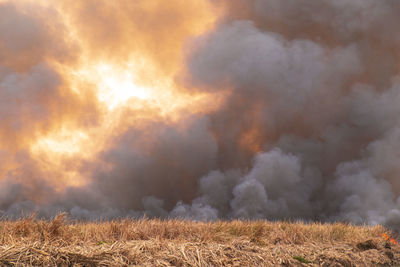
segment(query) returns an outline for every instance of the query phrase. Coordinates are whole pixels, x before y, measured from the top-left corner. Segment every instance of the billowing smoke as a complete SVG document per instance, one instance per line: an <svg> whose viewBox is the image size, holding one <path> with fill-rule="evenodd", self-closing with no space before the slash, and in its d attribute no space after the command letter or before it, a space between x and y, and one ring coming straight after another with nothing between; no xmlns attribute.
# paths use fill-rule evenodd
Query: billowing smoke
<svg viewBox="0 0 400 267"><path fill-rule="evenodd" d="M342 221L396 226L400 225L400 53L400 36L395 34L395 28L400 22L400 2L393 0L376 1L332 0L238 0L200 1L195 4L177 0L164 7L148 1L120 1L112 5L105 1L77 1L74 7L60 1L59 9L39 7L36 12L26 13L20 5L0 4L0 54L0 136L4 141L0 148L0 208L5 215L13 216L36 211L41 216L48 217L65 210L75 218L86 219L112 218L128 216L136 217L187 218L196 220L245 219ZM152 72L140 71L141 79L153 81L165 76L172 77L173 89L166 83L156 90L157 98L170 89L175 101L158 102L133 100L111 114L96 97L96 84L72 81L74 76L65 73L65 66L76 67L82 65L82 58L100 59L123 65L131 49L134 57L142 54L151 64ZM94 143L91 156L85 156L85 146L73 155L63 155L54 169L28 147L47 133L62 131L65 124L86 131ZM193 19L209 13L217 17L209 23L199 33L200 22ZM167 115L161 110L185 98L180 110ZM72 173L77 181L64 184L69 178ZM202 96L210 96L204 102L194 100ZM61 34L73 36L67 40Z"/></svg>

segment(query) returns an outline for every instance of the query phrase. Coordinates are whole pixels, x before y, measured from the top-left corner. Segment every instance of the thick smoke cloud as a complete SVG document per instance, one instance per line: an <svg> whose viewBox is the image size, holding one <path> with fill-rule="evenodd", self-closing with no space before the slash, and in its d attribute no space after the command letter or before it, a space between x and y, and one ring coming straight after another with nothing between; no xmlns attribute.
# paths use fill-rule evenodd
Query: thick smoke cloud
<svg viewBox="0 0 400 267"><path fill-rule="evenodd" d="M3 119L0 129L0 135L13 144L0 146L0 171L3 176L0 181L0 208L8 217L36 211L41 216L48 217L65 210L78 219L104 219L128 216L137 217L186 218L200 220L233 219L286 219L310 221L346 221L355 223L384 224L395 227L400 225L400 198L399 161L400 119L399 37L393 34L395 25L399 24L400 3L396 1L337 1L219 0L212 3L226 11L213 28L196 37L182 38L189 31L183 22L190 18L184 10L198 10L197 4L187 4L181 9L173 3L169 9L122 1L112 5L100 2L94 10L92 1L78 1L72 6L62 5L70 22L76 25L76 32L91 49L90 57L106 58L117 62L125 57L131 49L147 55L155 62L157 74L175 75L181 94L224 94L225 98L216 110L190 113L181 115L178 120L167 119L148 107L123 110L122 116L117 118L117 130L106 137L106 144L94 158L72 161L77 171L88 180L82 185L58 189L51 177L58 174L39 165L24 147L30 140L65 121L88 128L105 118L98 102L75 96L67 78L53 64L65 62L76 63L79 44L58 39L47 22L19 11L10 4L0 4L0 13L13 14L14 27L0 19L0 115ZM91 114L91 123L82 122L79 114ZM125 32L125 24L130 26L131 32ZM143 19L141 12L152 14ZM54 50L69 54L60 56ZM167 31L175 27L175 35ZM32 47L22 45L30 42Z"/></svg>
<svg viewBox="0 0 400 267"><path fill-rule="evenodd" d="M55 66L55 64L69 62L73 63L75 56L68 43L63 41L53 30L60 25L50 20L44 22L43 17L54 19L58 17L54 10L32 6L28 14L25 10L11 3L0 3L0 116L1 120L0 133L1 142L0 147L1 160L0 164L1 184L1 209L6 210L10 214L22 213L18 206L29 208L35 203L40 204L46 203L48 199L52 199L56 192L48 181L54 173L40 169L30 154L28 145L38 137L54 129L59 129L64 121L77 125L84 124L89 125L91 120L96 120L96 104L91 100L84 100L73 92ZM63 28L58 27L58 34L63 32Z"/></svg>
<svg viewBox="0 0 400 267"><path fill-rule="evenodd" d="M212 190L200 190L200 196L193 201L193 206L201 206L210 211L210 217L322 220L343 220L358 223L393 223L398 212L397 198L399 193L399 185L396 176L399 157L394 154L399 113L397 102L399 92L398 71L398 38L393 35L389 25L398 20L396 12L400 7L395 1L374 2L370 1L260 1L219 1L228 7L228 14L214 31L194 41L194 52L189 55L187 81L204 91L230 90L231 94L224 107L210 116L213 122L212 128L219 140L219 156L222 172L213 172L200 179L200 186L214 181L212 188L230 185L223 198ZM252 133L259 149L256 156L247 155L242 141L246 140L248 132ZM251 168L238 178L224 173L247 165Z"/></svg>
<svg viewBox="0 0 400 267"><path fill-rule="evenodd" d="M97 107L90 101L83 101L69 89L65 87L66 82L54 66L54 63L70 61L74 61L74 54L71 50L68 43L64 42L60 37L53 32L53 27L60 26L56 23L51 25L35 15L35 9L32 9L29 15L10 3L0 3L0 115L1 119L0 136L3 141L1 145L9 148L23 148L27 141L35 138L36 133L43 133L56 126L57 121L70 119L74 120L84 112L89 115ZM52 10L39 9L43 16L48 15L50 19L54 17ZM63 29L59 28L60 33Z"/></svg>

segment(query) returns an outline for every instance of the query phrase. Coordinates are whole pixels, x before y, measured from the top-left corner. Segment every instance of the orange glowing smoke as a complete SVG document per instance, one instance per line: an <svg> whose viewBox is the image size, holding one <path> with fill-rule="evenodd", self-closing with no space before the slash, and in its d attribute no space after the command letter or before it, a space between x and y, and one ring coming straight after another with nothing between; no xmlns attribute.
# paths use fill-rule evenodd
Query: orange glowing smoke
<svg viewBox="0 0 400 267"><path fill-rule="evenodd" d="M253 154L254 154L258 153L262 151L262 147L261 145L262 141L259 130L257 128L253 128L243 133L241 140L240 138L240 143L243 148L243 149L247 150Z"/></svg>
<svg viewBox="0 0 400 267"><path fill-rule="evenodd" d="M211 30L219 14L208 1L196 1L178 0L166 2L162 0L139 0L135 1L123 0L112 1L100 0L55 1L47 0L0 1L0 3L12 6L22 14L28 14L45 31L41 37L52 41L42 42L48 46L43 52L43 57L38 59L38 55L22 55L18 62L6 62L10 67L20 71L28 69L39 60L59 76L60 83L57 88L61 98L60 103L66 103L60 114L39 129L30 129L13 144L1 145L0 149L7 149L11 152L18 150L20 146L28 149L30 155L44 173L44 179L60 191L67 186L83 186L88 180L80 170L84 160L96 160L96 155L107 148L110 144L109 140L123 132L130 125L140 128L142 118L151 118L155 120L175 121L186 115L204 112L218 107L219 98L214 95L182 93L177 77L184 68L184 52L190 38ZM19 162L11 161L5 166L0 166L0 176L17 167ZM55 109L60 108L53 98L48 100L43 96L43 103ZM42 51L31 51L37 54Z"/></svg>

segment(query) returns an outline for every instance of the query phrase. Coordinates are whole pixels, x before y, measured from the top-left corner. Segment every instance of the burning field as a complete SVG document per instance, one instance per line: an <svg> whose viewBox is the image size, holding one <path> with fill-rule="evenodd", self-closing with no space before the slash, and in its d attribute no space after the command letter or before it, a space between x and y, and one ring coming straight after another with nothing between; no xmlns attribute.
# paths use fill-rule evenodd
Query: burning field
<svg viewBox="0 0 400 267"><path fill-rule="evenodd" d="M80 220L149 217L203 220L230 219L282 219L329 222L339 221L372 225L381 224L395 228L400 223L400 168L400 37L395 30L400 21L400 2L392 0L335 1L279 0L186 1L139 0L135 1L63 0L1 0L0 7L0 209L2 216L14 218L35 212L42 218L50 218L62 211Z"/></svg>
<svg viewBox="0 0 400 267"><path fill-rule="evenodd" d="M0 216L0 265L191 265L343 265L399 265L399 248L396 240L400 225L400 36L396 31L400 21L400 1L394 0L285 0L173 0L169 1L157 0L0 0Z"/></svg>
<svg viewBox="0 0 400 267"><path fill-rule="evenodd" d="M71 220L89 221L118 219L135 220L140 225L157 225L155 232L179 226L194 232L193 242L200 242L205 229L223 229L222 239L228 246L217 245L216 237L206 237L205 246L217 246L219 253L237 253L235 241L224 235L234 226L253 229L257 223L195 223L174 221L162 223L158 219L199 221L270 220L265 229L279 229L279 220L301 221L300 239L281 239L285 242L309 242L308 231L318 233L319 227L312 222L366 224L377 228L327 225L327 235L338 227L345 232L342 241L380 238L384 240L382 225L394 233L400 230L400 37L396 30L400 22L400 1L394 0L228 0L113 0L0 0L0 215L9 221L34 213L38 218L49 219L64 211ZM29 241L50 225L25 221L3 224L0 229L14 229L19 235L4 236L0 259L10 251L4 244L21 244L21 255L40 255L54 263L61 250L42 250L43 240L24 251L25 232L19 233L16 229L26 222L38 231L26 233ZM164 234L149 234L154 244L144 242L139 245L127 237L122 238L139 251L156 249L158 242L166 242L164 249L190 234L176 232L170 241L163 241ZM61 236L79 244L88 238L95 243L103 242L103 237L65 236L73 232L90 234L94 225L65 226ZM187 246L177 259L193 264L192 260L215 256ZM106 244L83 254L107 253L119 246ZM112 236L113 222L98 225L111 235L104 239L113 243L117 238ZM239 234L238 246L258 250L251 238L244 242ZM121 249L115 261L126 259ZM317 255L306 254L315 264ZM144 216L155 221L140 221ZM324 239L325 233L312 237ZM265 243L272 243L268 233ZM263 263L256 256L253 263Z"/></svg>

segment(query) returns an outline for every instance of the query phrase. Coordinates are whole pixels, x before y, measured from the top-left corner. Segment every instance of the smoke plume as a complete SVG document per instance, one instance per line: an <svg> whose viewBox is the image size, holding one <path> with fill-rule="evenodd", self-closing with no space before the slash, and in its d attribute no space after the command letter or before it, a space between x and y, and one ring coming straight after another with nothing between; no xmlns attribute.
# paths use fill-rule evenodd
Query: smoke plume
<svg viewBox="0 0 400 267"><path fill-rule="evenodd" d="M0 138L0 209L5 216L13 217L32 212L47 218L63 210L79 219L106 219L124 217L182 218L195 220L250 219L321 221L339 221L400 226L400 218L400 39L394 29L400 22L400 2L393 0L376 1L330 0L264 0L172 1L165 4L161 0L117 1L58 1L54 4L43 1L0 1Z"/></svg>

